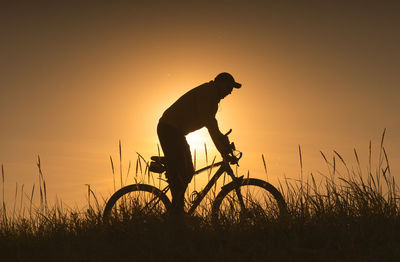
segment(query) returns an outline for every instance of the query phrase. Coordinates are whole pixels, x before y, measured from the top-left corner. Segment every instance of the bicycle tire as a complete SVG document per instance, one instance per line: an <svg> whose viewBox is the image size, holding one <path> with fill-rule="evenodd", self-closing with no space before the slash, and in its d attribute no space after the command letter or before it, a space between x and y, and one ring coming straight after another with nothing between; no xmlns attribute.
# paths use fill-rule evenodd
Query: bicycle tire
<svg viewBox="0 0 400 262"><path fill-rule="evenodd" d="M247 178L237 182L232 182L224 186L215 199L213 203L211 217L213 224L217 225L233 223L244 223L243 214L246 214L246 223L255 224L259 219L275 217L276 218L281 218L287 215L287 208L286 203L281 193L274 186L267 182L259 179L251 178ZM243 197L243 189L251 186L260 191L262 199L258 201L266 203L255 203L256 199L250 199L253 198L260 198L260 196L248 195ZM239 203L239 198L237 194L237 190L240 190L243 200L243 205L245 205L244 200L248 202L250 206L244 206L246 210L242 210L242 204ZM227 200L229 206L225 207L224 200ZM234 195L230 201L227 196L231 197L230 194ZM249 213L253 212L253 218ZM234 199L235 195L237 199Z"/></svg>
<svg viewBox="0 0 400 262"><path fill-rule="evenodd" d="M142 192L143 194L147 193L153 196L153 200L157 202L156 204L160 203L160 206L156 208L166 209L161 212L166 212L170 209L171 203L169 199L162 191L155 187L150 185L144 184L133 184L124 187L115 192L110 198L107 202L103 214L103 220L109 219L112 214L113 210L118 213L114 214L114 216L117 217L120 215L115 209L117 209L117 204L116 206L117 201L124 197L129 195L131 193L138 192L138 193ZM135 206L131 211L132 212L137 211L138 207L139 206ZM143 204L139 202L135 204ZM160 211L158 210L154 210L155 212ZM133 199L134 201L138 199Z"/></svg>

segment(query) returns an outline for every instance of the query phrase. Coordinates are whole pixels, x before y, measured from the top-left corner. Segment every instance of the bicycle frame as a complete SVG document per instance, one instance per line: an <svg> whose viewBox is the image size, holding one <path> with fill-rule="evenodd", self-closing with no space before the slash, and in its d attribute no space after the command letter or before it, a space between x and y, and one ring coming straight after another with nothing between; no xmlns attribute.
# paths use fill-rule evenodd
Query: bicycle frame
<svg viewBox="0 0 400 262"><path fill-rule="evenodd" d="M192 203L188 211L188 214L193 214L193 213L210 190L218 180L225 172L231 177L234 182L237 178L234 174L232 169L229 164L223 161L221 161L205 167L195 171L193 175L198 175L198 174L210 169L220 166L219 168L212 177L204 188L199 192L198 193ZM168 186L161 191L164 193L168 192L169 188L169 186Z"/></svg>
<svg viewBox="0 0 400 262"><path fill-rule="evenodd" d="M230 164L237 164L238 166L238 162L241 158L243 154L239 151L236 151L235 144L230 142L231 153L234 157L234 151L238 152L238 156L235 156L235 162L219 161L221 162L214 163L210 165L195 171L193 176L197 175L200 173L213 168L220 166L219 168L209 181L205 187L198 193L193 201L191 206L188 211L188 214L193 214L194 210L198 207L201 202L208 193L212 187L217 181L224 172L225 172L231 177L233 182L236 182L243 177L236 177L233 172L232 167L231 169ZM239 201L242 207L244 206L243 199L239 190L236 191ZM169 189L169 185L162 190L162 193L166 194ZM224 136L228 136L232 132L231 128Z"/></svg>

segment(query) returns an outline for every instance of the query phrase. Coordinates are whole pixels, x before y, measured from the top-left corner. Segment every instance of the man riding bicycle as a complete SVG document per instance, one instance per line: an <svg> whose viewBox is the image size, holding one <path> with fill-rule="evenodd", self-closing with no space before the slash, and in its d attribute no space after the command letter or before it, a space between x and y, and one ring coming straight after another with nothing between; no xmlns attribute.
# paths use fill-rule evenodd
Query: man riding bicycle
<svg viewBox="0 0 400 262"><path fill-rule="evenodd" d="M185 137L188 134L206 126L217 149L221 154L224 159L229 159L230 146L228 138L222 134L218 127L218 123L215 117L220 100L224 98L232 92L233 88L240 88L242 84L236 83L231 74L223 72L216 76L214 80L194 88L186 93L182 96L164 112L158 123L157 131L161 146L167 161L167 170L166 175L171 189L172 199L171 215L176 220L182 220L184 212L184 194L193 176L194 171L190 149Z"/></svg>

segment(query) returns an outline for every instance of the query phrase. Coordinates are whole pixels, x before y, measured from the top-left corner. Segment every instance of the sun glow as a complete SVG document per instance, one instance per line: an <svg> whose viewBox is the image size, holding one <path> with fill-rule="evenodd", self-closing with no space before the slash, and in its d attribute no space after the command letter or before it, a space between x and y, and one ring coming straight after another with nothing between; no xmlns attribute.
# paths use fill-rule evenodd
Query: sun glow
<svg viewBox="0 0 400 262"><path fill-rule="evenodd" d="M198 130L187 135L186 138L192 152L193 155L195 149L198 155L200 151L203 155L205 151L205 145L207 148L208 153L210 153L211 148L214 148L213 143L209 134L206 128L201 128L203 129Z"/></svg>

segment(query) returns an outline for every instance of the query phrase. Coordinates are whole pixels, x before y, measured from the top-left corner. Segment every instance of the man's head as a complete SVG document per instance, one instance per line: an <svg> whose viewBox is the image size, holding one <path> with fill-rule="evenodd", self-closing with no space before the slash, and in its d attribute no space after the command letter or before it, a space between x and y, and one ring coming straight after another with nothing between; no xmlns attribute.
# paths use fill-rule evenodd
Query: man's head
<svg viewBox="0 0 400 262"><path fill-rule="evenodd" d="M236 82L235 81L232 75L231 75L228 73L224 72L217 75L214 80L215 86L217 89L218 87L219 94L221 99L225 98L228 95L232 93L233 88L240 88L241 86L241 84Z"/></svg>

